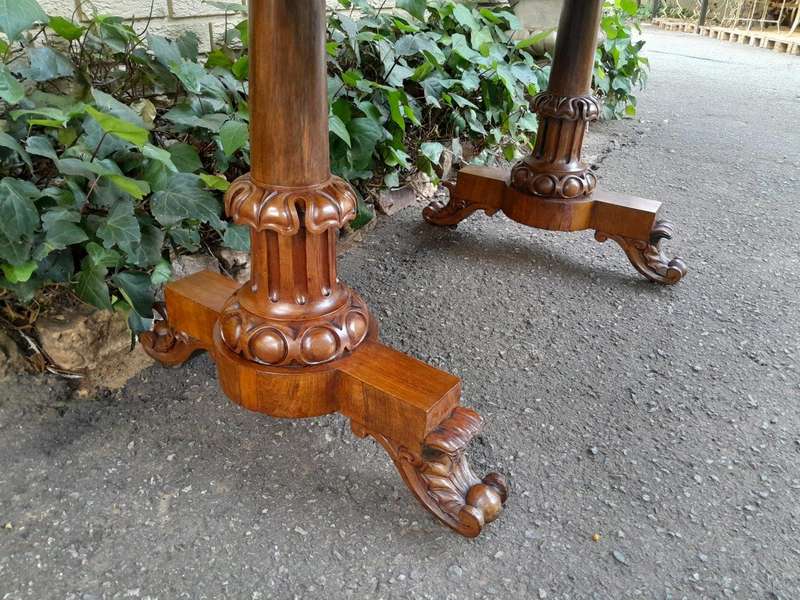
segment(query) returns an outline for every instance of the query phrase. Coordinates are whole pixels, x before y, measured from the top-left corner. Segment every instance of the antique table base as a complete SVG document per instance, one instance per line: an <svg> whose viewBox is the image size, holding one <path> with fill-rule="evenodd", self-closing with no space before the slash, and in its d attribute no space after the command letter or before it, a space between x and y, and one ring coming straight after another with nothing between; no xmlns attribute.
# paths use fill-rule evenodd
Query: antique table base
<svg viewBox="0 0 800 600"><path fill-rule="evenodd" d="M282 418L304 418L339 412L350 420L355 435L372 437L384 447L412 492L431 513L462 535L474 537L501 513L509 491L504 477L494 472L481 479L472 473L464 450L482 426L478 413L460 406L460 379L382 345L377 338L377 324L362 299L336 277L336 232L356 216L356 195L346 182L330 174L325 51L325 0L250 0L250 53L251 173L235 181L226 195L226 212L237 223L251 227L251 280L242 287L222 275L206 272L169 284L154 331L140 336L148 354L167 365L181 365L197 350L209 351L217 365L221 387L232 400L250 410Z"/></svg>
<svg viewBox="0 0 800 600"><path fill-rule="evenodd" d="M533 108L541 120L533 154L510 170L470 166L460 171L456 182L447 182L451 197L448 203L434 202L423 213L426 220L434 225L455 225L480 209L490 215L501 211L515 221L533 227L558 231L595 230L597 241L613 240L621 246L636 269L649 280L664 284L674 284L681 280L688 270L681 258L670 259L662 250L662 242L671 238L674 226L659 218L661 202L596 190L597 178L581 157L582 145L589 122L598 120L601 106L590 92L603 0L566 0L562 13L548 90L534 98Z"/></svg>

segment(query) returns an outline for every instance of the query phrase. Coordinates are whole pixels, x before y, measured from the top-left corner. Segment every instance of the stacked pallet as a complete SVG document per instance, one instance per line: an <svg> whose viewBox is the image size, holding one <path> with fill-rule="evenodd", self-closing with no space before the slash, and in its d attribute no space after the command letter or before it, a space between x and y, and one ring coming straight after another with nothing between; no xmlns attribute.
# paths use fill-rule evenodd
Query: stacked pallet
<svg viewBox="0 0 800 600"><path fill-rule="evenodd" d="M703 36L736 43L745 44L750 46L771 49L776 52L800 55L800 35L786 36L770 30L761 31L732 28L717 26L700 26L696 24L673 19L656 18L651 23L667 31L678 31L698 34Z"/></svg>

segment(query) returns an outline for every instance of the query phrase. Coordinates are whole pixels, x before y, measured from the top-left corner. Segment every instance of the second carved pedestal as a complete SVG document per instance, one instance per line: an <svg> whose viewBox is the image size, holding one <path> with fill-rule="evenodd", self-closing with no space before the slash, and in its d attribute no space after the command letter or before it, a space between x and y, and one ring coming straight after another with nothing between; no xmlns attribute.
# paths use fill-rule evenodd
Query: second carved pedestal
<svg viewBox="0 0 800 600"><path fill-rule="evenodd" d="M479 209L491 215L501 211L515 221L532 227L563 232L594 230L597 241L613 240L621 246L636 270L649 280L663 284L675 284L685 276L687 269L683 259L666 256L662 243L672 238L673 224L661 219L661 202L598 190L596 175L582 159L582 147L589 123L599 119L600 105L590 92L603 0L566 0L563 8L548 89L533 100L532 106L539 118L539 127L533 153L510 170L470 166L460 171L456 182L447 182L451 198L448 203L434 202L424 210L425 220L436 225L455 225Z"/></svg>

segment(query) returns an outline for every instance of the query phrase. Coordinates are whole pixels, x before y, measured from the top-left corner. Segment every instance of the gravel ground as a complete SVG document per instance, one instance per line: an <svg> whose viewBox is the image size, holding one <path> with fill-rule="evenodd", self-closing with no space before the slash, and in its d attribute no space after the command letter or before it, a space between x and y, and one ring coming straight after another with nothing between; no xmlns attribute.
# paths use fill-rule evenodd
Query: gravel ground
<svg viewBox="0 0 800 600"><path fill-rule="evenodd" d="M341 262L344 277L363 293L381 320L384 341L463 377L466 402L486 417L486 433L472 448L472 463L480 471L496 466L510 475L514 490L505 515L474 542L452 535L418 507L376 443L355 440L339 416L291 423L246 413L226 400L218 390L212 363L202 356L180 370L150 369L117 393L77 402L60 380L30 379L6 385L0 404L0 527L0 589L0 599L215 598L307 598L794 599L800 598L800 380L798 372L800 237L796 223L800 188L800 59L689 35L646 30L653 77L641 100L640 119L593 128L591 146L607 188L662 199L678 233L670 249L688 260L691 275L675 288L654 287L638 277L615 244L597 245L590 234L554 234L526 229L503 218L474 217L456 230L430 228L411 209L380 225Z"/></svg>

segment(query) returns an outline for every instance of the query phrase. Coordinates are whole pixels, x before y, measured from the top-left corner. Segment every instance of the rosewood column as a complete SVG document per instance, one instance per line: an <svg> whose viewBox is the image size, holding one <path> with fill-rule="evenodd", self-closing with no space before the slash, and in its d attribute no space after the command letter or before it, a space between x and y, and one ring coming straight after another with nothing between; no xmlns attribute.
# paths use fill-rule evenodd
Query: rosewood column
<svg viewBox="0 0 800 600"><path fill-rule="evenodd" d="M448 204L434 202L424 210L425 219L436 225L455 225L477 210L482 210L491 215L500 210L513 220L533 227L559 231L595 230L598 241L613 240L620 244L635 268L650 281L666 284L678 283L686 273L686 264L679 258L669 259L660 248L663 240L672 238L672 224L659 219L661 202L596 190L598 179L581 157L582 146L589 123L600 118L600 103L590 94L603 0L566 0L562 12L548 89L534 98L532 106L539 118L539 128L533 153L510 170L480 167L467 167L460 171L456 182L446 184L452 193Z"/></svg>
<svg viewBox="0 0 800 600"><path fill-rule="evenodd" d="M167 365L183 364L197 349L209 351L217 364L221 387L232 400L253 411L284 418L303 418L338 412L350 419L355 435L373 437L386 449L409 488L429 511L460 534L473 537L500 515L508 492L504 477L494 472L479 480L472 472L464 454L467 445L482 428L478 413L460 406L460 380L384 345L377 340L377 324L362 298L336 276L336 243L339 230L356 216L356 194L346 182L330 173L325 50L325 0L250 0L250 93L252 172L233 183L225 198L226 211L236 223L251 227L252 277L243 287L217 273L205 272L167 285L165 306L158 308L164 319L140 339L149 354Z"/></svg>

